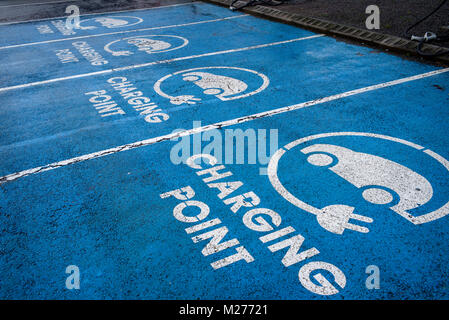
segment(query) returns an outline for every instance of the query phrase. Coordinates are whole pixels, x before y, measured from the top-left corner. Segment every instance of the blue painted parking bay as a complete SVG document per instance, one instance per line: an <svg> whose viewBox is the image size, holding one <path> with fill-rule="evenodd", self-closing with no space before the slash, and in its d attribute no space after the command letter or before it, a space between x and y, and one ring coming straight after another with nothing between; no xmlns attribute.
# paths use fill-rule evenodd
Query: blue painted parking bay
<svg viewBox="0 0 449 320"><path fill-rule="evenodd" d="M0 89L0 226L0 298L101 299L109 298L198 299L447 299L449 282L448 262L449 208L448 69L406 60L368 48L356 46L301 29L252 17L201 2L171 7L82 17L80 30L64 36L51 20L0 26L1 32L9 30L0 47L1 82ZM80 271L80 289L66 289L66 267L76 265Z"/></svg>

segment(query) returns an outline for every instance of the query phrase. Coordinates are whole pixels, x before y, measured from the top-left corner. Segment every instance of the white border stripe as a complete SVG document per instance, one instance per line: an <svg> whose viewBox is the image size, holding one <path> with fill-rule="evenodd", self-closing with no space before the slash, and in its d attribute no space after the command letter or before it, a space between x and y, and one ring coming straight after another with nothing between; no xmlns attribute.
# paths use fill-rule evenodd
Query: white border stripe
<svg viewBox="0 0 449 320"><path fill-rule="evenodd" d="M0 177L0 184L15 180L35 173L44 172L76 163L102 157L120 152L137 148L176 138L190 135L202 132L225 127L258 119L308 107L371 91L425 78L448 72L449 68L445 68L434 71L421 74L396 80L366 87L323 98L289 106L242 117L184 131L171 133L166 135L139 141L100 151L73 158L18 172Z"/></svg>
<svg viewBox="0 0 449 320"><path fill-rule="evenodd" d="M164 8L180 6L193 4L200 3L199 1L191 1L193 2L188 2L184 3L168 5L155 7L142 8L138 9L132 9L116 11L102 12L94 13L90 13L80 14L80 16L98 15L101 16L101 15L119 13L126 12L143 11L148 10ZM43 21L47 21L65 18L67 18L67 16L60 16L58 17L46 18L30 20L20 21L16 21L10 22L0 23L0 26L2 26L23 23L29 23Z"/></svg>
<svg viewBox="0 0 449 320"><path fill-rule="evenodd" d="M169 63L173 62L204 57L237 52L250 50L268 47L283 44L316 38L324 36L323 34L316 35L305 37L282 41L240 48L220 51L202 54L188 56L175 58L171 59L163 60L147 63L116 68L104 70L99 71L90 73L80 74L64 77L52 79L29 83L7 87L0 88L0 93L7 91L26 88L46 84L62 81L87 77L108 74L115 72L129 70L161 64Z"/></svg>
<svg viewBox="0 0 449 320"><path fill-rule="evenodd" d="M50 40L37 42L33 42L21 44L5 46L0 48L0 50L5 49L9 49L13 48L29 46L33 45L46 44L58 42L75 40L87 38L106 36L110 35L123 34L128 33L163 29L181 27L195 25L207 23L224 21L232 19L246 17L250 15L244 14L242 15L236 15L223 18L188 23L155 27L146 28L120 31L108 33L81 36Z"/></svg>

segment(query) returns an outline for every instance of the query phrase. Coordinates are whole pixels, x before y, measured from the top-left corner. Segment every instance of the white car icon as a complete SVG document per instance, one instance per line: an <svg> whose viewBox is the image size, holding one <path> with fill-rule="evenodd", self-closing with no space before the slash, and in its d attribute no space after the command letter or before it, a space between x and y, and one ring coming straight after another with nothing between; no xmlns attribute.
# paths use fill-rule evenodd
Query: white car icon
<svg viewBox="0 0 449 320"><path fill-rule="evenodd" d="M204 90L204 94L210 95L214 95L221 100L224 100L228 97L245 91L248 87L245 82L230 77L218 75L206 72L191 72L183 74L183 80L192 82Z"/></svg>
<svg viewBox="0 0 449 320"><path fill-rule="evenodd" d="M126 41L130 44L132 44L138 47L138 50L143 51L150 53L159 51L167 49L171 47L171 44L167 42L159 40L143 38L133 38Z"/></svg>
<svg viewBox="0 0 449 320"><path fill-rule="evenodd" d="M128 25L128 21L122 19L112 18L95 18L94 21L101 24L103 26L107 28L113 28L120 27ZM82 26L80 25L79 29L84 30L90 30L97 29L97 26ZM88 20L84 20L86 21L90 20L89 18Z"/></svg>
<svg viewBox="0 0 449 320"><path fill-rule="evenodd" d="M110 18L96 18L95 21L99 23L103 26L107 28L112 28L124 26L128 24L128 21L122 19Z"/></svg>
<svg viewBox="0 0 449 320"><path fill-rule="evenodd" d="M161 96L170 100L170 103L174 105L184 105L182 104L192 105L196 104L203 99L183 91L192 90L193 85L186 85L186 82L190 82L203 90L200 94L211 95L215 95L220 101L228 101L240 99L252 96L266 89L270 82L267 76L253 70L236 67L222 66L212 66L210 67L201 67L178 71L167 75L158 80L154 85L154 90ZM176 81L185 84L178 87L181 95L173 95L166 93L161 87L161 83L175 76ZM229 70L238 71L238 79L229 76L218 75L210 72L206 72L203 70L213 70L221 73L221 70ZM259 86L253 89L245 81L237 80L242 78L247 80L248 76L252 79L258 78L257 82L261 80L262 82Z"/></svg>
<svg viewBox="0 0 449 320"><path fill-rule="evenodd" d="M407 211L422 206L432 198L433 192L431 184L423 177L412 170L393 161L374 155L358 152L339 146L327 144L315 144L300 150L305 154L309 154L307 160L311 165L326 167L353 185L363 190L362 195L365 200L374 204L390 205L390 209L411 222L414 217ZM317 218L321 226L330 231L341 235L346 227L361 232L368 232L367 228L353 225L348 223L349 218L370 223L373 219L351 213L355 208L344 205L338 204L323 208ZM398 195L399 201L394 201L394 194Z"/></svg>

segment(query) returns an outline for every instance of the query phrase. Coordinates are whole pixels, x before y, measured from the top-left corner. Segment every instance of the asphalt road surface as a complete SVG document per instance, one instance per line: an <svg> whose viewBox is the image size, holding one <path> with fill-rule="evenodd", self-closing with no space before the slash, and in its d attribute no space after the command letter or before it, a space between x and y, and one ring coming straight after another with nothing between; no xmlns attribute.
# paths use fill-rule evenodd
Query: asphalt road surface
<svg viewBox="0 0 449 320"><path fill-rule="evenodd" d="M68 3L44 5L32 16L33 7L15 6L15 19L0 25L0 267L0 299L445 299L449 298L448 258L449 254L449 137L448 133L449 69L412 61L288 25L265 20L206 3L166 3L150 8L100 7L102 14L83 13L78 27L68 27L63 12L48 20L45 14Z"/></svg>

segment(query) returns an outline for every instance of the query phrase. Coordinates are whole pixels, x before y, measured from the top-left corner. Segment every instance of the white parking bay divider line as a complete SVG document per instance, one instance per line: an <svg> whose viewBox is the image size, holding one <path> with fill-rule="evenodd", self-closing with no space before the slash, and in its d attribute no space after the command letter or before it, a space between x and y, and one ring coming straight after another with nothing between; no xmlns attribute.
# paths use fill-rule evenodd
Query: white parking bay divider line
<svg viewBox="0 0 449 320"><path fill-rule="evenodd" d="M129 33L164 29L180 27L189 26L208 23L225 21L227 20L245 17L249 16L247 13L242 15L236 15L223 18L208 20L194 22L181 24L171 25L156 27L143 28L139 29L128 30L106 33L90 35L81 36L65 38L61 39L56 39L43 41L26 43L6 46L0 47L0 50L22 47L36 45L47 44L65 41L71 41L81 39L97 37Z"/></svg>
<svg viewBox="0 0 449 320"><path fill-rule="evenodd" d="M263 112L229 120L213 124L182 131L172 133L157 137L139 141L92 153L57 162L7 175L0 178L0 184L12 181L26 176L59 168L73 164L109 155L150 145L175 138L191 135L198 133L230 126L254 120L308 107L336 100L355 95L397 85L449 72L449 68L446 68L395 80L362 88L345 92L338 94L302 103Z"/></svg>
<svg viewBox="0 0 449 320"><path fill-rule="evenodd" d="M149 10L158 9L181 6L195 4L199 4L202 2L196 1L191 1L193 2L189 2L169 5L155 7L151 7L136 9L131 9L115 11L102 12L92 13L88 13L80 14L80 16L100 15L111 14L127 12L142 11ZM10 22L0 23L0 27L1 26L24 23L28 23L53 20L67 18L67 16L61 16L57 17L47 18L28 20L22 21L16 21Z"/></svg>
<svg viewBox="0 0 449 320"><path fill-rule="evenodd" d="M156 61L147 63L116 68L103 70L100 71L82 74L78 74L70 76L52 79L34 82L18 85L0 88L0 93L13 90L26 88L36 86L68 80L108 74L115 72L136 69L150 66L154 65L163 64L179 61L204 57L217 55L237 52L250 50L262 48L294 42L312 39L324 36L323 34L319 34L311 36L298 38L276 42L233 49L214 52L201 54Z"/></svg>

